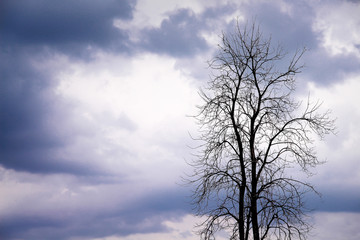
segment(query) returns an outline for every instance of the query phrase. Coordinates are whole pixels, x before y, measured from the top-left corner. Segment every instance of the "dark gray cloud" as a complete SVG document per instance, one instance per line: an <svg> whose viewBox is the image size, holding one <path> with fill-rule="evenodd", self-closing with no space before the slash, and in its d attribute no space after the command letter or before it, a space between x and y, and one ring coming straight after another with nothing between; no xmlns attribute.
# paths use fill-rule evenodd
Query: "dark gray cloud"
<svg viewBox="0 0 360 240"><path fill-rule="evenodd" d="M2 11L1 15L0 28L1 40L14 47L20 47L25 45L42 47L47 46L73 55L82 54L90 47L100 48L113 50L124 49L127 38L126 34L113 26L113 20L116 18L125 19L131 19L134 1L118 1L114 0L98 1L72 1L68 0L64 1L49 2L44 0L14 1L5 0L1 2L1 7Z"/></svg>
<svg viewBox="0 0 360 240"><path fill-rule="evenodd" d="M319 203L315 205L316 210L322 211L339 212L360 212L360 193L356 191L353 190L355 189L343 189L345 188L334 191L333 189L327 189L323 191L322 192L322 198Z"/></svg>
<svg viewBox="0 0 360 240"><path fill-rule="evenodd" d="M255 4L255 6L249 6L249 10L246 19L256 19L263 30L265 36L271 36L272 40L275 44L279 44L283 47L285 51L293 52L297 49L305 47L309 48L313 48L317 46L317 41L315 33L312 30L312 26L314 15L314 9L303 1L298 1L296 2L291 2L290 9L291 7L290 13L281 10L280 7L272 3L266 2L259 4Z"/></svg>
<svg viewBox="0 0 360 240"><path fill-rule="evenodd" d="M344 76L347 74L358 74L360 71L360 58L355 56L351 54L347 55L341 55L331 56L326 52L322 49L311 49L304 55L305 69L303 74L309 79L321 85L329 85L336 82L340 82L344 81Z"/></svg>
<svg viewBox="0 0 360 240"><path fill-rule="evenodd" d="M54 99L47 96L47 90L53 83L47 74L34 71L29 63L28 56L14 51L10 53L3 51L0 60L0 71L2 74L0 85L0 164L13 168L18 168L22 170L34 168L43 168L38 163L48 156L44 152L51 152L48 150L64 144L63 139L59 139L52 135L44 125L47 116L53 111Z"/></svg>
<svg viewBox="0 0 360 240"><path fill-rule="evenodd" d="M17 239L21 238L32 239L38 239L39 237L36 232L30 233L31 230L36 229L42 229L42 233L46 232L47 234L42 235L43 237L48 236L46 237L51 237L50 232L60 228L64 227L64 222L56 221L47 217L27 216L16 216L18 217L5 218L0 225L0 239ZM53 239L65 239L63 238L55 238ZM56 237L56 234L52 235Z"/></svg>
<svg viewBox="0 0 360 240"><path fill-rule="evenodd" d="M316 190L320 191L321 196L313 194L308 194L305 199L306 206L310 209L315 211L334 212L356 212L360 213L360 193L349 187L343 186L339 189L339 188L335 189L331 189L331 185L327 187L322 187Z"/></svg>
<svg viewBox="0 0 360 240"><path fill-rule="evenodd" d="M200 30L202 30L204 26L203 22L190 9L180 9L170 14L169 13L169 18L162 21L160 28L152 28L144 30L143 33L144 38L141 46L151 52L166 54L177 57L189 56L193 56L202 51L208 48L206 41L200 34Z"/></svg>

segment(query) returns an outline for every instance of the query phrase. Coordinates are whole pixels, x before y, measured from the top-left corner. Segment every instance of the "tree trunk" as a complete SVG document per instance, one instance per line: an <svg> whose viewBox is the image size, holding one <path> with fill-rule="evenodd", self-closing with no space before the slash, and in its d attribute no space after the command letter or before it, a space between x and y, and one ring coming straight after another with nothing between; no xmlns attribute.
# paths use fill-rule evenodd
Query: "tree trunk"
<svg viewBox="0 0 360 240"><path fill-rule="evenodd" d="M240 188L240 193L239 210L239 239L242 240L246 240L245 237L245 226L244 209L244 203L245 189L245 185L242 185Z"/></svg>
<svg viewBox="0 0 360 240"><path fill-rule="evenodd" d="M252 222L253 236L254 240L260 240L259 231L258 221L257 204L256 184L256 180L255 178L255 182L252 182L252 186L251 201L251 218Z"/></svg>
<svg viewBox="0 0 360 240"><path fill-rule="evenodd" d="M256 117L258 113L255 113L253 118L251 120L251 131L250 142L251 164L251 208L250 206L251 212L251 218L252 222L253 236L254 240L260 240L259 231L258 220L257 199L257 159L255 155L255 137L254 122Z"/></svg>

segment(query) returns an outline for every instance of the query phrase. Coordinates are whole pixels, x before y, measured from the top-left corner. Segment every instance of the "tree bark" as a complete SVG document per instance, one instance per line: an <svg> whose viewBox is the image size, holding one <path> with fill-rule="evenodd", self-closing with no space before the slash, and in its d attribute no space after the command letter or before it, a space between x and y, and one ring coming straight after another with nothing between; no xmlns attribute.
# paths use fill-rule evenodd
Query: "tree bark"
<svg viewBox="0 0 360 240"><path fill-rule="evenodd" d="M254 147L255 139L254 125L254 121L252 118L251 125L251 135L250 140L251 160L251 211L251 218L252 222L253 236L254 240L260 240L259 232L258 219L257 198L257 160L255 154L255 145Z"/></svg>
<svg viewBox="0 0 360 240"><path fill-rule="evenodd" d="M245 238L245 225L244 210L245 188L246 190L245 185L242 185L240 189L240 193L239 210L239 239L242 240L248 240L246 239Z"/></svg>

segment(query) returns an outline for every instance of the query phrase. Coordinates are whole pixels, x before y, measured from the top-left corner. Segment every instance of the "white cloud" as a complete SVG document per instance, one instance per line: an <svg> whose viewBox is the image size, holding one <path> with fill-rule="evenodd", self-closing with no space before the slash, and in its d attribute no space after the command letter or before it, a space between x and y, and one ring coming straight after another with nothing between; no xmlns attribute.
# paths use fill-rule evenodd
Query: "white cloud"
<svg viewBox="0 0 360 240"><path fill-rule="evenodd" d="M164 183L169 183L180 175L188 149L184 146L189 139L187 132L194 128L194 120L186 116L194 113L195 105L198 100L196 89L192 85L192 80L179 69L175 69L175 60L171 58L160 57L155 55L140 55L129 60L122 56L99 55L97 62L69 64L58 77L60 82L57 92L60 96L76 104L76 117L83 119L88 132L94 132L96 138L80 138L78 144L86 144L82 149L89 145L98 154L102 164L108 167L111 172L119 169L121 173L137 172L148 181L158 181ZM115 149L123 149L118 154ZM129 155L120 155L125 152ZM73 149L79 149L78 145Z"/></svg>
<svg viewBox="0 0 360 240"><path fill-rule="evenodd" d="M167 232L157 233L144 233L132 234L126 237L112 236L101 238L91 239L94 240L156 240L160 239L175 240L195 240L200 238L194 231L194 227L196 223L197 225L201 220L200 218L190 214L184 216L180 219L175 220L175 219L165 221L162 223L168 230ZM216 239L221 240L228 239L224 233L217 235ZM72 239L75 240L77 239Z"/></svg>
<svg viewBox="0 0 360 240"><path fill-rule="evenodd" d="M319 212L314 214L314 218L315 222L314 228L311 239L318 240L337 240L341 239L352 240L356 240L360 239L360 231L359 227L360 217L360 213L353 213L339 212L335 213L327 212Z"/></svg>
<svg viewBox="0 0 360 240"><path fill-rule="evenodd" d="M70 175L62 174L41 175L21 172L0 168L0 193L2 197L0 205L1 218L5 218L17 216L45 216L55 220L60 220L69 218L73 220L81 216L94 216L100 213L105 213L131 205L132 202L140 196L146 194L146 191L132 191L138 184L130 181L124 183L121 179L113 183L102 183L98 182L94 184L90 182L84 182L79 178Z"/></svg>
<svg viewBox="0 0 360 240"><path fill-rule="evenodd" d="M344 1L340 2L323 4L321 1L316 8L316 19L313 25L313 29L320 34L323 47L328 50L329 53L333 55L344 54L355 54L360 58L360 18L359 14L360 10L360 4L348 1Z"/></svg>
<svg viewBox="0 0 360 240"><path fill-rule="evenodd" d="M356 189L360 187L360 166L358 163L358 156L360 156L360 149L357 147L360 140L360 110L358 106L360 99L358 91L360 88L360 76L346 76L344 81L327 88L318 86L311 84L310 89L312 99L318 99L323 102L323 110L329 109L332 111L332 115L336 120L337 134L328 136L323 142L316 142L320 160L328 160L326 164L317 167L318 173L314 178L319 185L345 188L350 189Z"/></svg>
<svg viewBox="0 0 360 240"><path fill-rule="evenodd" d="M313 221L313 229L311 232L309 237L314 240L340 240L338 239L357 240L360 238L360 230L358 227L358 223L360 220L360 213L332 212L316 212L312 215ZM194 229L195 231L194 225L200 222L199 218L189 214L177 220L168 220L161 223L168 228L168 232L156 233L142 233L132 234L124 237L116 236L116 235L99 238L95 238L90 240L154 240L160 239L175 240L194 240L199 239L199 236L195 234ZM216 239L221 240L228 239L225 233L221 234L218 234ZM81 240L77 238L72 238L72 240ZM84 238L80 239L84 240Z"/></svg>

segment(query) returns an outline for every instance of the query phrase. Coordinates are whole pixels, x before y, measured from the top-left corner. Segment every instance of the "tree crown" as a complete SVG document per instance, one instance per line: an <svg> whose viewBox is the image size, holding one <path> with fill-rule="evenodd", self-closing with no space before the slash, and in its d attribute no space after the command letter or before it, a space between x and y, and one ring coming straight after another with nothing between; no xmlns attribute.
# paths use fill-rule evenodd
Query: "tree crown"
<svg viewBox="0 0 360 240"><path fill-rule="evenodd" d="M207 217L201 228L200 235L205 239L212 239L214 232L223 229L231 229L231 239L265 239L272 235L280 239L293 239L293 235L302 239L310 227L304 219L306 210L304 207L303 196L306 192L315 190L311 185L286 175L286 168L293 164L297 164L305 171L319 163L312 145L314 133L321 137L334 130L334 121L329 117L329 112L319 113L320 104L307 102L302 112L300 110L301 104L292 98L295 88L295 77L303 67L298 62L306 50L297 51L288 63L284 66L285 55L280 47L272 48L271 39L264 38L256 24L242 28L238 23L234 32L222 35L218 53L208 64L214 73L206 89L200 92L204 105L198 106L199 114L196 118L200 126L200 139L202 143L197 159L193 163L194 173L190 182L195 184L193 199L198 214Z"/></svg>

